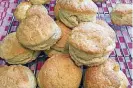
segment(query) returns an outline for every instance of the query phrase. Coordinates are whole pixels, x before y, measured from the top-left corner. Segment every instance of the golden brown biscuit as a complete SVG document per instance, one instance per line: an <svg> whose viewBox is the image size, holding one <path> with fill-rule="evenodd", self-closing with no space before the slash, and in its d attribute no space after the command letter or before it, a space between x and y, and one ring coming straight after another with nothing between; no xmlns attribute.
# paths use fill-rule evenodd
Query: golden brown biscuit
<svg viewBox="0 0 133 88"><path fill-rule="evenodd" d="M19 65L13 65L11 66L3 66L1 67L0 65L0 88L36 88L36 80L33 73L32 72L29 68Z"/></svg>
<svg viewBox="0 0 133 88"><path fill-rule="evenodd" d="M60 54L63 53L68 54L69 53L68 40L69 35L71 31L71 29L70 29L63 24L62 22L58 21L56 21L57 24L60 28L62 32L62 36L61 37L59 41L58 39L58 42L54 45L52 46L50 50L43 51L49 56L47 57L50 57L56 54Z"/></svg>
<svg viewBox="0 0 133 88"><path fill-rule="evenodd" d="M50 58L45 62L38 75L38 83L40 88L77 88L79 87L82 75L82 71L81 68L76 66L70 58L70 56L69 55L61 54L57 54L59 55L55 55Z"/></svg>
<svg viewBox="0 0 133 88"><path fill-rule="evenodd" d="M48 4L46 3L50 2L50 0L28 0L33 4L40 4L38 5L43 4Z"/></svg>
<svg viewBox="0 0 133 88"><path fill-rule="evenodd" d="M58 0L58 2L57 2L60 6L61 10L60 8L58 15L59 13L59 19L67 26L71 28L75 27L79 25L79 23L83 22L87 22L91 21L95 22L96 20L96 15L98 11L98 8L94 2L90 0Z"/></svg>
<svg viewBox="0 0 133 88"><path fill-rule="evenodd" d="M112 10L111 15L111 19L113 24L120 25L128 25L133 26L132 19L133 19L132 14L133 13L133 9L131 4L117 4L115 8Z"/></svg>
<svg viewBox="0 0 133 88"><path fill-rule="evenodd" d="M26 18L26 13L28 9L32 6L30 2L21 2L16 8L14 14L14 15L16 18L16 19L20 21Z"/></svg>
<svg viewBox="0 0 133 88"><path fill-rule="evenodd" d="M86 23L82 23L73 29L69 38L69 52L72 58L76 63L76 64L80 66L83 65L92 66L101 64L106 61L108 57L112 51L115 47L115 40L114 42L115 38L115 34L113 30L112 28L112 30L108 29L102 25L96 24L98 23L88 22L84 22ZM110 30L112 33L112 35L110 34L109 33Z"/></svg>
<svg viewBox="0 0 133 88"><path fill-rule="evenodd" d="M18 41L16 37L16 32L12 33L11 33L4 38L4 39L0 44L0 57L4 59L10 64L25 64L32 61L33 60L35 60L39 54L39 52L37 51L33 51L23 47Z"/></svg>
<svg viewBox="0 0 133 88"><path fill-rule="evenodd" d="M28 16L40 13L43 14L48 14L47 9L42 5L31 5L31 3L29 2L21 2L17 7L14 13L14 15L16 18L17 19L20 21L24 19Z"/></svg>
<svg viewBox="0 0 133 88"><path fill-rule="evenodd" d="M52 49L63 52L64 51L68 50L68 39L70 32L71 34L71 29L70 29L63 24L62 22L58 21L56 21L56 24L60 27L62 34L62 35L59 41L53 46L52 45Z"/></svg>
<svg viewBox="0 0 133 88"><path fill-rule="evenodd" d="M59 3L56 3L55 7L54 8L54 13L57 20L59 19L59 12L61 8L60 7Z"/></svg>
<svg viewBox="0 0 133 88"><path fill-rule="evenodd" d="M50 47L54 45L60 38L61 34L61 30L60 29L51 17L47 14L39 13L37 13L32 15L27 17L27 18L22 21L18 27L17 32L17 37L20 43L26 47L33 50L45 50L50 49Z"/></svg>
<svg viewBox="0 0 133 88"><path fill-rule="evenodd" d="M107 61L103 64L99 66L95 67L91 67L86 70L84 82L84 88L127 88L128 85L128 81L125 75L120 69L119 64L114 61L115 60L108 59L108 61Z"/></svg>

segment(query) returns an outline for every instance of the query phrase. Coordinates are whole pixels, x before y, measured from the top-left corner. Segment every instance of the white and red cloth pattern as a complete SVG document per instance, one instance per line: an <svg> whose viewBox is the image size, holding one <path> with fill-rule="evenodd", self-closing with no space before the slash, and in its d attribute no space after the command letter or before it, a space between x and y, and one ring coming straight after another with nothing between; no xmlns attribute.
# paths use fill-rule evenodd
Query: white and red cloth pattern
<svg viewBox="0 0 133 88"><path fill-rule="evenodd" d="M133 55L132 51L133 45L133 37L132 30L133 32L133 27L127 26L128 27L122 26L116 26L111 24L110 16L109 14L111 11L113 6L114 8L117 3L132 3L132 1L130 0L106 0L106 2L104 3L96 3L99 8L99 12L98 17L99 18L106 20L109 24L115 31L117 35L116 46L115 50L114 50L110 56L110 58L115 59L120 65L121 69L126 75L129 81L129 85L128 88L132 88L133 78L132 74L133 70L133 61L132 63ZM11 31L10 29L11 32L16 31L16 29L19 23L15 19L12 23L11 29L10 26L8 25L10 25L12 20L13 14L13 12L17 5L18 1L19 0L0 0L0 41L7 35L7 31L8 31L10 27ZM49 15L54 18L54 14L53 9L54 11L55 0L51 0L50 4L46 6L49 12ZM39 71L41 67L43 63L43 62L39 62L37 66L37 68ZM0 65L4 64L6 63L2 60L0 60ZM34 66L32 66L31 69L34 70Z"/></svg>
<svg viewBox="0 0 133 88"><path fill-rule="evenodd" d="M0 0L0 42L2 40L7 33L8 27L10 25L11 19L13 15L12 13L14 9L15 9L17 4L17 0Z"/></svg>

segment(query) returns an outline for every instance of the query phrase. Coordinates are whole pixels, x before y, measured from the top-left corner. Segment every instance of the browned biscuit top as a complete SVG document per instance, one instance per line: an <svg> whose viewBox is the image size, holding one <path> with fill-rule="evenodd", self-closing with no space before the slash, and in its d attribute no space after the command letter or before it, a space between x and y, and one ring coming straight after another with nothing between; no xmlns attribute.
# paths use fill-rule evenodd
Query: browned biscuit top
<svg viewBox="0 0 133 88"><path fill-rule="evenodd" d="M90 0L58 0L57 4L58 3L59 3L62 9L63 9L74 12L87 13L87 14L90 13L97 13L98 12L98 8L94 2Z"/></svg>
<svg viewBox="0 0 133 88"><path fill-rule="evenodd" d="M131 4L117 4L115 8L114 8L112 12L119 14L123 14L123 15L131 13L129 14L132 14L133 9Z"/></svg>

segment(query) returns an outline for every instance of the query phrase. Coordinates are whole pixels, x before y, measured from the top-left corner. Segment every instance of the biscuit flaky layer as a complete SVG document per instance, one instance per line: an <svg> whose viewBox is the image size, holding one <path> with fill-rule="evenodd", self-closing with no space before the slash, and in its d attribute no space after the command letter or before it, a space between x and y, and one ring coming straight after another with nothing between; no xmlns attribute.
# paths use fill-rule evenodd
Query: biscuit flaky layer
<svg viewBox="0 0 133 88"><path fill-rule="evenodd" d="M82 22L95 22L96 20L96 13L91 14L87 14L79 13L72 12L65 10L60 9L59 12L59 19L68 27L73 28L77 26Z"/></svg>
<svg viewBox="0 0 133 88"><path fill-rule="evenodd" d="M88 66L97 66L104 63L107 59L109 56L109 55L111 52L110 53L100 54L94 54L96 55L92 54L89 54L82 51L78 49L73 47L74 46L69 45L69 52L71 56L71 57L74 61L76 64L76 65L81 66L83 65Z"/></svg>

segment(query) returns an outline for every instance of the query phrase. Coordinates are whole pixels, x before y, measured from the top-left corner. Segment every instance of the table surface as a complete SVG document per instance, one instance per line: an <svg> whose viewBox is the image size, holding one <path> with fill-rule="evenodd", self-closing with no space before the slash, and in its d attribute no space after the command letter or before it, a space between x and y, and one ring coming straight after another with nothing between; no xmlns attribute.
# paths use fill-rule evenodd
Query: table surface
<svg viewBox="0 0 133 88"><path fill-rule="evenodd" d="M101 2L96 3L99 9L99 11L97 15L97 18L105 20L115 31L117 35L116 46L115 50L111 53L110 58L115 59L120 65L121 69L126 75L129 81L129 85L128 88L132 88L133 78L132 74L133 70L133 65L132 67L133 61L132 63L133 55L132 51L133 39L133 35L132 30L133 32L133 27L127 26L120 26L112 25L110 18L110 14L109 14L112 10L113 6L114 8L117 3L130 3L131 5L132 1L130 0L107 0L107 1L103 3L99 3ZM16 31L16 29L19 23L13 16L13 12L17 5L20 0L0 0L0 41L2 41L2 40L8 33ZM35 74L38 72L43 64L43 62L41 61L34 61L34 64L27 64ZM49 12L49 15L53 18L54 18L54 14L53 9L54 11L55 0L51 0L50 4L46 5L45 5ZM6 64L4 60L0 59L0 65L2 65ZM44 56L40 56L41 59ZM36 63L38 64L35 64ZM38 71L35 71L36 70Z"/></svg>

